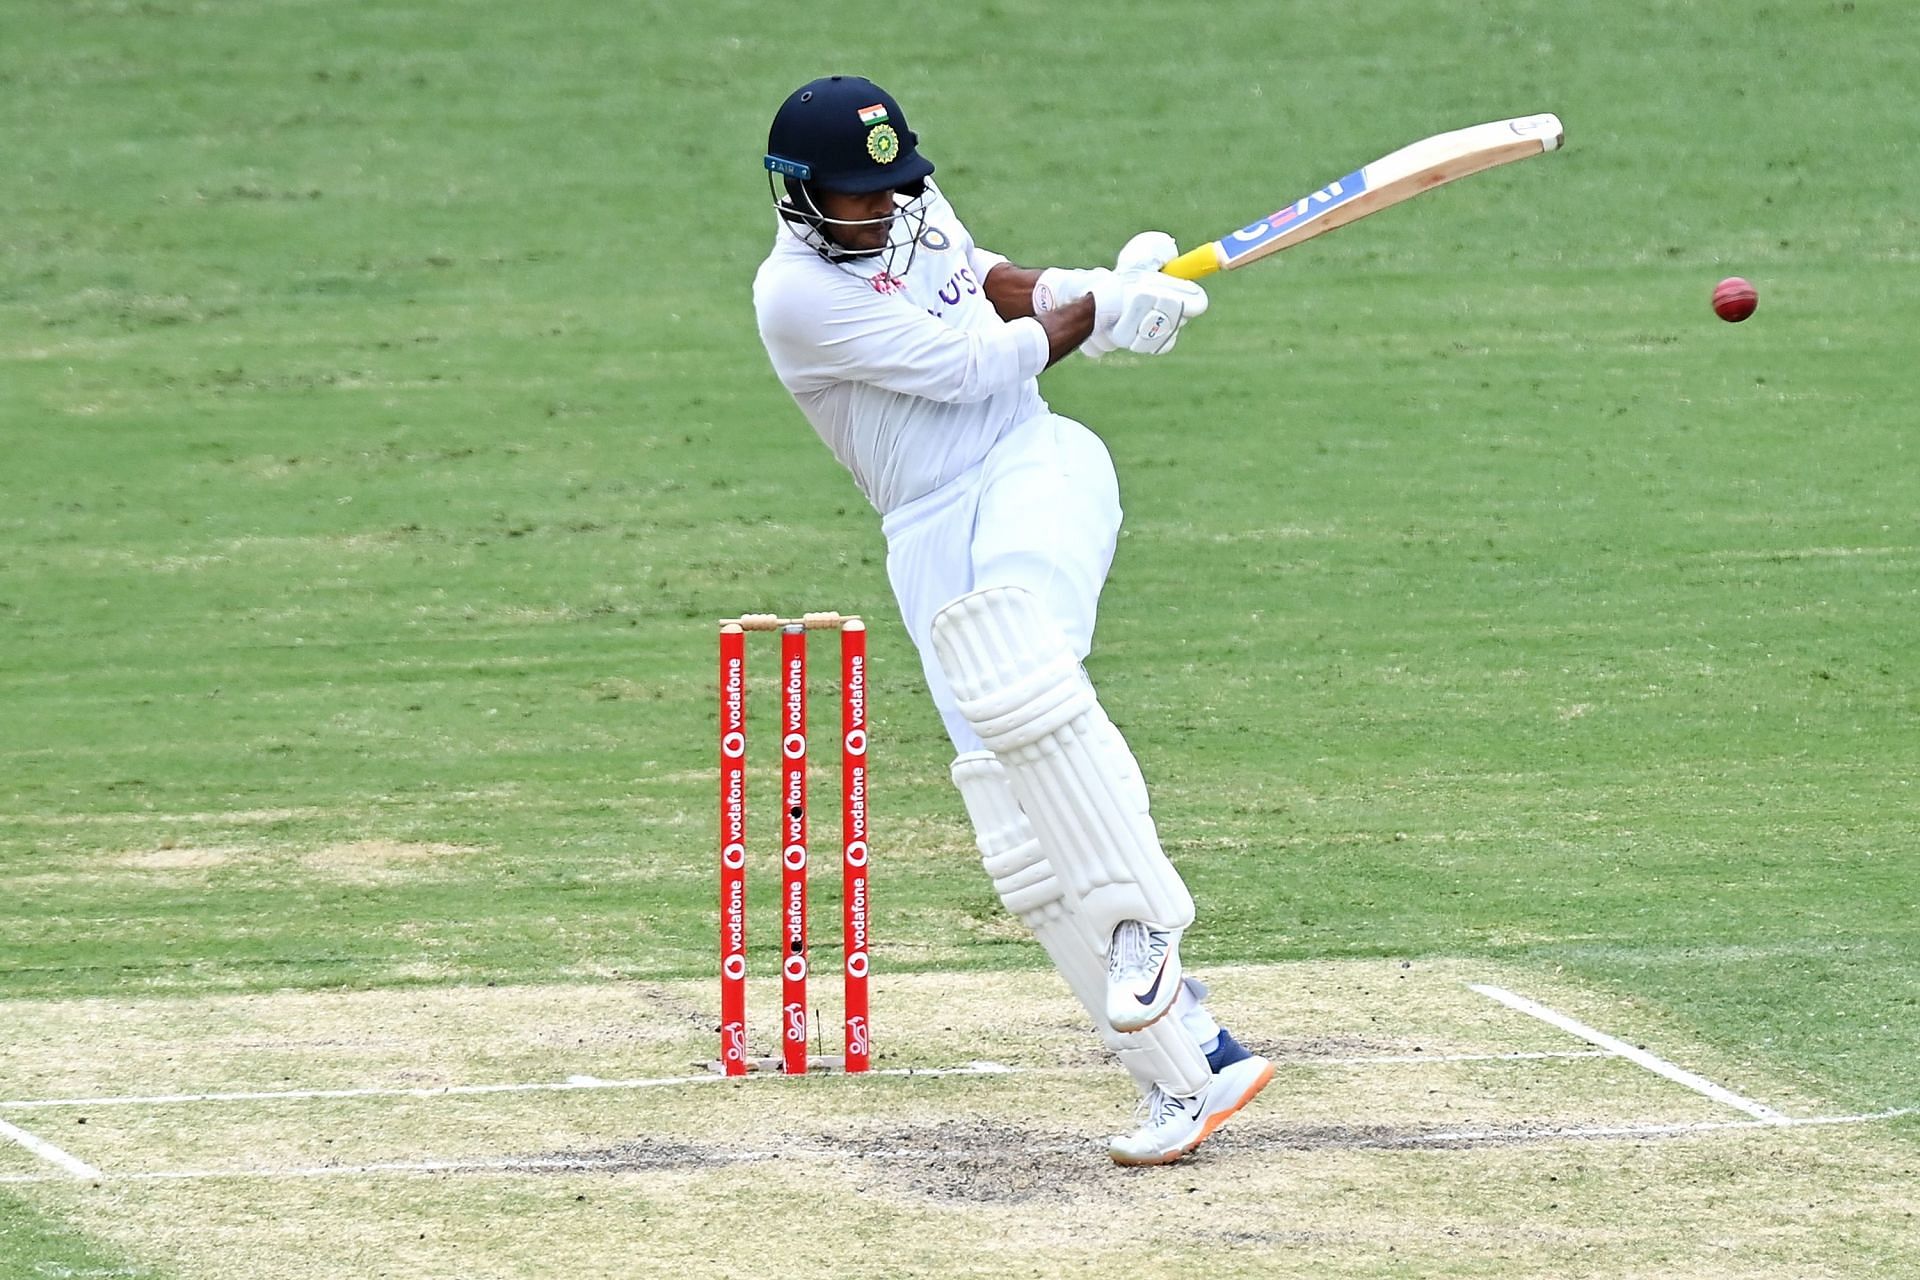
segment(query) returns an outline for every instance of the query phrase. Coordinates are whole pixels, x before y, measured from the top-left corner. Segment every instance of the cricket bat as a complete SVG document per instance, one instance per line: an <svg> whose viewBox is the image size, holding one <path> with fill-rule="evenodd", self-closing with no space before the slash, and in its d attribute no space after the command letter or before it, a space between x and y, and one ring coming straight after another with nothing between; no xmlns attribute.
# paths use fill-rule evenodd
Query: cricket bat
<svg viewBox="0 0 1920 1280"><path fill-rule="evenodd" d="M1565 133L1558 116L1545 113L1482 124L1431 136L1393 152L1239 230L1180 255L1161 269L1167 274L1190 280L1236 269L1459 178L1559 148Z"/></svg>

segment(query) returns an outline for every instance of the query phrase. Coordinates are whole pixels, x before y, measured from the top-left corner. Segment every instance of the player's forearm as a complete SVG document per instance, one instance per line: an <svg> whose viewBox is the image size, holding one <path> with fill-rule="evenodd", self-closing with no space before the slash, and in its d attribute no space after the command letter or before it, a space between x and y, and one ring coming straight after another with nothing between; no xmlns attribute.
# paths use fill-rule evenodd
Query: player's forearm
<svg viewBox="0 0 1920 1280"><path fill-rule="evenodd" d="M1080 347L1092 334L1095 326L1096 308L1095 298L1090 294L1078 300L1034 317L1046 332L1049 343L1048 368Z"/></svg>
<svg viewBox="0 0 1920 1280"><path fill-rule="evenodd" d="M1044 313L1036 314L1033 304L1035 286L1041 274L1041 270L1018 267L1003 261L990 270L984 282L986 297L997 313L1006 321L1030 317L1040 322L1049 342L1049 367L1079 347L1092 334L1095 322L1095 303L1091 295Z"/></svg>
<svg viewBox="0 0 1920 1280"><path fill-rule="evenodd" d="M1033 291L1041 273L1038 269L1021 268L1004 261L995 265L987 274L984 281L986 297L1003 321L1034 316Z"/></svg>

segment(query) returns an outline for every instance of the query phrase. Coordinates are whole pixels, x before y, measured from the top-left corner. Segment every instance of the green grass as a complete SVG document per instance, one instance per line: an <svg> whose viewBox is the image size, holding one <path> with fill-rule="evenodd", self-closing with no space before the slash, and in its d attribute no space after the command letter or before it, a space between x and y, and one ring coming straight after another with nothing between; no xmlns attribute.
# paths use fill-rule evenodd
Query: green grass
<svg viewBox="0 0 1920 1280"><path fill-rule="evenodd" d="M977 938L995 910L944 777L946 751L887 591L877 523L773 380L754 336L747 282L772 233L758 162L767 116L791 85L827 69L863 70L896 90L977 238L1026 262L1094 263L1148 224L1198 241L1438 128L1550 108L1568 122L1567 152L1479 177L1216 283L1213 309L1166 362L1068 362L1042 382L1053 405L1100 430L1116 456L1129 517L1092 668L1154 782L1161 827L1202 904L1193 962L1351 955L1481 956L1565 968L1853 1107L1911 1104L1920 1036L1920 642L1920 481L1910 435L1920 215L1901 4L1299 4L1269 21L1240 6L983 4L928 28L849 7L474 4L20 5L8 20L0 84L0 464L0 997L703 975L711 970L711 618L749 608L849 607L874 618L878 963L898 969L1034 965L1034 950ZM378 840L448 847L374 871L338 866L340 847ZM1755 279L1761 310L1736 328L1707 311L1715 280Z"/></svg>
<svg viewBox="0 0 1920 1280"><path fill-rule="evenodd" d="M158 1280L171 1273L150 1265L127 1263L122 1252L103 1246L16 1196L0 1191L0 1274L26 1277L120 1277L126 1280Z"/></svg>

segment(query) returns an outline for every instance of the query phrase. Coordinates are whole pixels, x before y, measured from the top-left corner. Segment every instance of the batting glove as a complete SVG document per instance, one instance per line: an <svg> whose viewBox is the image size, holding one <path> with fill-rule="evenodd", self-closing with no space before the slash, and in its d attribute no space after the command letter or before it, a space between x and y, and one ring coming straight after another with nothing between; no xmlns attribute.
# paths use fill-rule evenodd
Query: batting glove
<svg viewBox="0 0 1920 1280"><path fill-rule="evenodd" d="M1105 268L1080 269L1048 268L1041 271L1032 292L1032 309L1036 317L1072 303L1084 297L1114 273Z"/></svg>
<svg viewBox="0 0 1920 1280"><path fill-rule="evenodd" d="M1146 231L1133 236L1119 252L1114 270L1122 274L1140 271L1158 271L1178 256L1179 251L1175 240L1170 234L1159 231Z"/></svg>
<svg viewBox="0 0 1920 1280"><path fill-rule="evenodd" d="M1144 231L1133 236L1118 253L1114 270L1116 275L1130 275L1146 272L1157 272L1179 254L1177 243L1170 234L1160 231ZM1097 322L1094 334L1079 348L1082 354L1096 358L1119 348L1112 335L1111 327Z"/></svg>
<svg viewBox="0 0 1920 1280"><path fill-rule="evenodd" d="M1208 299L1204 289L1196 283L1164 275L1156 269L1118 277L1124 282L1119 312L1109 336L1114 346L1147 355L1162 355L1174 349L1181 328L1207 310Z"/></svg>

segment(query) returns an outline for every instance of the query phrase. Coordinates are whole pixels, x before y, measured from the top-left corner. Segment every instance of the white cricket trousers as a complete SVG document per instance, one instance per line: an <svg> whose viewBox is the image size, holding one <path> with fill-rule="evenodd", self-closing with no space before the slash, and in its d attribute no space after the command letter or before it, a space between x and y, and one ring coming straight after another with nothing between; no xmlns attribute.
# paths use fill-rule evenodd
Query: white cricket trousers
<svg viewBox="0 0 1920 1280"><path fill-rule="evenodd" d="M958 754L985 748L962 714L932 652L931 623L938 610L963 593L991 586L1020 586L1035 595L1050 612L1082 660L1090 652L1099 596L1111 566L1121 520L1117 482L1111 458L1103 442L1079 422L1046 413L1009 430L974 469L887 514L882 526L888 545L887 570L904 622L920 653L926 681Z"/></svg>

